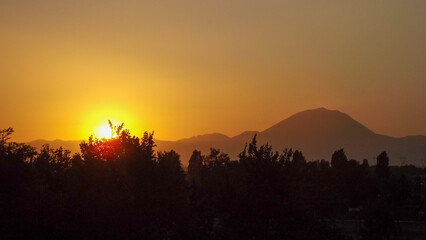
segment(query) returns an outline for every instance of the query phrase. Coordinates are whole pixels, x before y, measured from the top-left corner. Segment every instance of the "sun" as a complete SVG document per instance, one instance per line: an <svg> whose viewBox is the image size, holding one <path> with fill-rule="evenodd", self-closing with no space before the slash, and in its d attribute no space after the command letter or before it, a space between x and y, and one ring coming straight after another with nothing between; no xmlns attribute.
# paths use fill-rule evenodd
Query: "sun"
<svg viewBox="0 0 426 240"><path fill-rule="evenodd" d="M99 126L96 133L96 137L99 138L104 138L109 139L115 137L116 137L116 133L112 131L109 125L107 124L103 124Z"/></svg>

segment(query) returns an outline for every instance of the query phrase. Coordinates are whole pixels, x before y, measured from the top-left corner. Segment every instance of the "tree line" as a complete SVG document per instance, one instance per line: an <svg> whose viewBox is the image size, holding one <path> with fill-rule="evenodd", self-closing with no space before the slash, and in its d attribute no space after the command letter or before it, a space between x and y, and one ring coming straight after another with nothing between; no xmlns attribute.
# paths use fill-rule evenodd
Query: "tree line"
<svg viewBox="0 0 426 240"><path fill-rule="evenodd" d="M80 144L81 152L72 155L70 151L61 148L53 149L46 144L39 151L26 144L9 141L13 128L0 130L0 232L2 239L17 239L36 236L53 239L267 239L348 239L332 222L339 219L364 219L364 226L360 234L365 239L390 239L399 235L399 228L396 220L413 219L418 220L418 213L425 205L420 186L411 176L425 174L424 170L412 166L390 167L386 152L380 153L372 167L366 159L361 162L347 158L343 149L335 151L330 160L307 161L301 151L289 149L275 153L269 144L258 146L255 136L235 159L217 149L211 149L210 153L203 155L200 151L194 150L186 172L183 168L179 154L172 150L156 152L153 134L145 132L141 138L132 135L122 126L110 126L117 136L110 139L90 138Z"/></svg>

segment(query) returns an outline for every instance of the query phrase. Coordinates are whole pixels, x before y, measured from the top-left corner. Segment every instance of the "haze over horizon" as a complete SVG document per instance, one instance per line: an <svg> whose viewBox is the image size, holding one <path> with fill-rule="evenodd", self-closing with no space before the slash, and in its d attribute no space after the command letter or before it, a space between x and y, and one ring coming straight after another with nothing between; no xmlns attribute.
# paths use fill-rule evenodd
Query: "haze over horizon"
<svg viewBox="0 0 426 240"><path fill-rule="evenodd" d="M169 141L165 139L155 139L156 151L175 151L180 155L183 166L188 166L188 161L194 150L202 151L202 153L209 152L212 148L219 149L227 153L232 158L238 157L246 144L252 141L255 135L258 144L270 144L273 150L280 152L286 149L294 149L301 150L308 161L323 159L328 159L335 150L343 148L350 159L373 159L381 152L385 150L390 158L389 164L396 165L403 163L423 166L425 162L426 135L422 135L398 138L377 134L373 131L348 115L337 110L329 110L325 108L318 108L299 112L281 121L276 123L261 131L245 131L235 136L229 136L219 133L212 133L193 136L175 141ZM84 139L72 141L55 140L51 141L40 139L28 142L28 144L41 150L45 144L55 148L62 147L76 153L80 152L80 145ZM109 138L110 129L106 129L105 138L98 138L104 141Z"/></svg>
<svg viewBox="0 0 426 240"><path fill-rule="evenodd" d="M222 135L226 136L230 138L238 137L238 136L247 132L261 132L266 131L275 126L281 124L281 122L286 121L291 118L293 118L301 114L305 114L309 112L320 112L328 114L332 112L336 112L340 115L345 115L349 117L353 121L359 124L376 134L383 135L396 138L400 137L391 136L384 134L377 133L374 129L370 129L369 127L364 125L353 118L349 115L336 109L329 109L322 107L319 108L308 109L290 115L290 116L270 125L263 129L247 129L240 132L234 135L229 135L218 131L203 133L185 137L181 137L177 139L172 140L168 139L160 139L156 138L157 140L166 141L183 141L195 138L202 136L208 137L210 135ZM58 138L56 139L32 139L35 140L41 140L54 141L58 140L65 141L77 141L88 140L86 139L62 139ZM416 136L426 136L426 135L422 134L415 134L413 135L406 135L401 137ZM143 133L135 133L131 131L131 135L142 136ZM125 122L124 124L124 129L127 129ZM302 122L298 124L300 125L306 124ZM100 138L102 138L95 135L94 136ZM210 142L213 139L209 139Z"/></svg>
<svg viewBox="0 0 426 240"><path fill-rule="evenodd" d="M156 139L173 140L214 132L234 136L246 130L262 130L300 111L321 107L336 109L349 115L376 133L397 137L412 135L426 135L426 0L400 1L392 0L384 2L359 1L353 2L331 1L222 1L202 2L186 0L182 1L149 2L130 1L124 4L120 1L54 1L0 0L0 78L2 90L0 97L0 129L12 126L15 130L13 141L29 141L37 139L61 139L68 140L87 139L99 125L110 119L117 123L122 122L136 135L155 130Z"/></svg>

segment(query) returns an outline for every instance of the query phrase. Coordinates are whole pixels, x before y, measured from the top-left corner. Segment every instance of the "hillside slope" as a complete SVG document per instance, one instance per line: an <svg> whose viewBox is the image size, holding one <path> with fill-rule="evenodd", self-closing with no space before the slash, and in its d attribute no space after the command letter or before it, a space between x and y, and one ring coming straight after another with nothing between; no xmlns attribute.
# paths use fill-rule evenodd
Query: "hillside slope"
<svg viewBox="0 0 426 240"><path fill-rule="evenodd" d="M185 166L194 149L200 150L203 154L208 154L210 148L218 148L227 153L234 159L243 149L245 144L250 141L256 134L259 144L269 142L277 152L287 148L302 150L308 160L324 159L329 160L333 152L338 149L343 148L349 157L360 161L365 158L369 160L371 164L375 164L375 158L381 151L387 151L390 158L390 165L410 164L419 165L426 159L426 136L421 135L396 138L377 134L372 131L346 114L335 110L330 110L323 108L319 108L300 112L260 132L254 131L246 131L232 138L219 133L200 135L176 141L170 141L156 140L157 150L176 150L181 156L182 161ZM49 144L55 148L61 146L74 152L79 152L79 141L68 141L56 140L52 141L36 140L28 144L39 148L44 144Z"/></svg>

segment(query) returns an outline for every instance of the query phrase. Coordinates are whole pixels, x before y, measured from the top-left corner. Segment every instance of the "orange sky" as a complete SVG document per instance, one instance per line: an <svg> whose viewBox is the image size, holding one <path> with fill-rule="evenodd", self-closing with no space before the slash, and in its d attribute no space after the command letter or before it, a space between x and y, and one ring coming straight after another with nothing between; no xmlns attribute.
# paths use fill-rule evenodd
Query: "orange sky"
<svg viewBox="0 0 426 240"><path fill-rule="evenodd" d="M246 130L262 130L299 111L319 107L337 109L350 115L377 133L400 136L426 133L426 0L396 1L246 1L128 1L46 0L42 1L0 0L0 79L1 83L0 128L13 127L16 131L13 140L26 141L37 139L85 139L108 119L124 123L135 134L140 135L143 130L155 131L156 138L172 140L204 133L219 132L232 136Z"/></svg>

